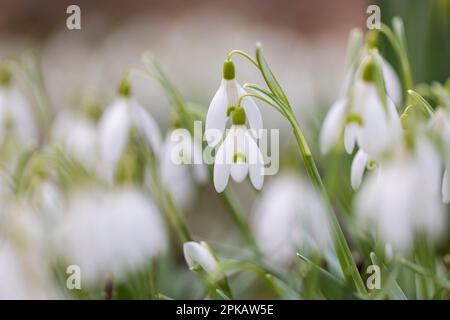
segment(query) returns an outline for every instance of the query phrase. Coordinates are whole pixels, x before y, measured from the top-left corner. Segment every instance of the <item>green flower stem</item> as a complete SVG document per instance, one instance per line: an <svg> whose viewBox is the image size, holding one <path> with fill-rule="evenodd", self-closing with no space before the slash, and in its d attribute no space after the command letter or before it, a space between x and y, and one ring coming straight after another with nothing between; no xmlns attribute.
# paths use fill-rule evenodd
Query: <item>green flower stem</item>
<svg viewBox="0 0 450 320"><path fill-rule="evenodd" d="M307 142L294 115L293 111L285 94L261 53L261 45L258 43L256 51L256 60L254 60L247 55L238 50L232 51L227 57L231 57L234 51L248 58L252 63L256 65L270 90L269 96L275 97L274 101L283 112L282 113L290 123L293 129L294 134L308 174L314 186L324 197L329 208L330 219L333 232L336 254L340 263L342 271L347 282L354 284L357 290L361 295L366 296L367 292L363 281L354 261L349 247L347 243L343 232L341 229L327 192L324 186ZM260 91L265 92L262 88Z"/></svg>
<svg viewBox="0 0 450 320"><path fill-rule="evenodd" d="M328 195L321 178L307 142L301 131L298 123L293 114L289 112L287 118L293 129L295 137L306 167L307 172L313 184L322 194L328 204L331 223L335 240L335 250L343 272L344 276L349 283L354 283L359 293L365 296L367 293L364 283L360 274L354 261L349 247L347 243L343 232L340 226Z"/></svg>
<svg viewBox="0 0 450 320"><path fill-rule="evenodd" d="M227 56L226 60L231 60L232 56L236 54L242 56L248 60L253 64L259 69L260 68L258 62L252 58L246 53L240 50L232 50Z"/></svg>
<svg viewBox="0 0 450 320"><path fill-rule="evenodd" d="M241 233L245 240L259 258L261 255L261 253L255 239L254 239L252 231L244 214L238 206L234 200L235 199L228 188L222 192L221 196L229 210L230 213L233 220L238 227Z"/></svg>
<svg viewBox="0 0 450 320"><path fill-rule="evenodd" d="M237 105L240 106L243 99L247 97L252 97L260 100L264 102L268 105L275 109L282 114L286 116L285 112L280 108L265 98L259 95L255 94L245 94L241 96L240 96L238 100Z"/></svg>
<svg viewBox="0 0 450 320"><path fill-rule="evenodd" d="M184 243L192 240L193 239L185 222L183 216L177 207L175 203L171 194L166 189L162 184L158 174L157 165L155 159L151 153L149 156L149 164L151 172L150 177L151 177L152 189L154 193L155 197L159 202L169 222L175 231L181 243Z"/></svg>
<svg viewBox="0 0 450 320"><path fill-rule="evenodd" d="M413 87L413 81L411 69L409 61L408 56L405 50L407 50L402 45L390 28L386 24L382 24L380 30L386 37L390 43L396 53L400 63L402 73L404 96L404 98L408 98L406 92ZM406 102L405 105L409 105Z"/></svg>

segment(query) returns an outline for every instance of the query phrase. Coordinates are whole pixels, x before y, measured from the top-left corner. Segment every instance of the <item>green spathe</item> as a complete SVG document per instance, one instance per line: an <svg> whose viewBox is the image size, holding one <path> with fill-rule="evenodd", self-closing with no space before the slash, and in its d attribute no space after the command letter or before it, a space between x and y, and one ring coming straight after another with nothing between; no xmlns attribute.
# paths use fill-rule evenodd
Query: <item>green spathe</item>
<svg viewBox="0 0 450 320"><path fill-rule="evenodd" d="M227 80L231 80L235 79L235 68L234 63L230 60L226 60L223 65L223 79Z"/></svg>
<svg viewBox="0 0 450 320"><path fill-rule="evenodd" d="M246 117L245 110L241 107L236 107L232 112L232 121L233 125L245 125L246 121Z"/></svg>

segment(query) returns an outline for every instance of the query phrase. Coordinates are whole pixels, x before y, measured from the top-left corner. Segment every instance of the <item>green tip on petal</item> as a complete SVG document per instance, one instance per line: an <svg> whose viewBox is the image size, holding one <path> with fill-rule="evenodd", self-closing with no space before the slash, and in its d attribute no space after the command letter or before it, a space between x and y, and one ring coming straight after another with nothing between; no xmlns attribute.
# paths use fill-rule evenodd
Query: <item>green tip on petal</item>
<svg viewBox="0 0 450 320"><path fill-rule="evenodd" d="M120 96L127 97L129 97L131 93L131 86L130 81L126 78L124 78L120 83L118 88L118 92Z"/></svg>
<svg viewBox="0 0 450 320"><path fill-rule="evenodd" d="M235 77L235 68L234 63L230 60L226 60L223 65L223 78L226 80L233 80Z"/></svg>
<svg viewBox="0 0 450 320"><path fill-rule="evenodd" d="M364 121L362 117L360 115L353 113L352 113L347 116L346 121L347 124L354 123L360 126L362 126L364 125Z"/></svg>
<svg viewBox="0 0 450 320"><path fill-rule="evenodd" d="M245 125L246 121L246 117L245 110L241 107L236 107L232 112L232 121L233 125Z"/></svg>
<svg viewBox="0 0 450 320"><path fill-rule="evenodd" d="M369 61L363 66L362 75L362 79L367 82L373 82L375 81L375 77L376 67L374 62L373 61Z"/></svg>
<svg viewBox="0 0 450 320"><path fill-rule="evenodd" d="M244 163L246 162L246 158L245 154L238 152L233 155L233 162L236 163L239 161Z"/></svg>
<svg viewBox="0 0 450 320"><path fill-rule="evenodd" d="M2 86L6 86L10 83L12 76L11 72L8 66L4 65L0 67L0 85Z"/></svg>

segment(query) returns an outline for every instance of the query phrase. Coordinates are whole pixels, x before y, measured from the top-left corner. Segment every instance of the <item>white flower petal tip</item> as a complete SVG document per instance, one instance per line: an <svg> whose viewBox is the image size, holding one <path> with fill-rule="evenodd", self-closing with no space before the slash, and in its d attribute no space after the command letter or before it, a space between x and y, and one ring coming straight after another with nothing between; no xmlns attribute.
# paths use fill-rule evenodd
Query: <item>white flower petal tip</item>
<svg viewBox="0 0 450 320"><path fill-rule="evenodd" d="M183 251L186 262L189 268L194 271L200 267L208 273L213 273L218 266L217 262L209 250L206 246L206 244L203 245L193 241L183 243Z"/></svg>
<svg viewBox="0 0 450 320"><path fill-rule="evenodd" d="M356 141L357 130L357 126L354 124L350 124L345 127L344 134L344 146L347 153L350 154L352 153L355 147Z"/></svg>
<svg viewBox="0 0 450 320"><path fill-rule="evenodd" d="M325 118L320 134L320 145L322 154L328 154L332 148L335 144L339 138L344 119L346 100L339 100L332 105L328 113Z"/></svg>
<svg viewBox="0 0 450 320"><path fill-rule="evenodd" d="M354 190L356 190L360 187L365 169L368 161L368 156L364 151L360 150L359 150L355 156L352 163L351 170L351 185Z"/></svg>

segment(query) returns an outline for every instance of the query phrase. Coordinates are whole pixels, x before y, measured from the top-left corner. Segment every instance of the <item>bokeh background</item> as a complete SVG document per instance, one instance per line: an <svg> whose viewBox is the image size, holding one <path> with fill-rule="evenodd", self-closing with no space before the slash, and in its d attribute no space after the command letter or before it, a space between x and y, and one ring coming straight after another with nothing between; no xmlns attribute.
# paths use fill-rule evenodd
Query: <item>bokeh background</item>
<svg viewBox="0 0 450 320"><path fill-rule="evenodd" d="M369 4L378 4L381 8L381 20L389 24L393 16L401 16L404 20L410 57L416 83L434 80L445 82L450 73L450 1L444 0L427 1L421 0L373 1L351 0L340 1L238 0L219 1L203 0L188 1L176 0L113 0L85 1L25 0L10 1L0 0L0 59L32 52L38 57L50 103L56 114L67 109L79 110L85 103L94 103L103 108L115 98L117 85L124 73L132 67L142 68L141 53L151 51L186 99L206 109L220 82L222 63L227 53L233 49L241 49L252 54L257 41L262 43L266 56L295 109L313 149L318 154L318 134L324 115L333 101L337 98L344 76L348 35L352 28L366 29L366 9ZM222 203L211 186L201 186L191 204L184 210L189 227L196 236L211 243L239 243L239 236L234 229ZM171 107L168 98L155 81L133 76L133 90L137 99L152 113L164 133L170 122ZM303 170L298 154L292 146L293 138L285 121L273 110L263 109L263 116L266 128L279 128L282 145L282 170L291 167ZM341 159L342 175L332 180L343 182L328 187L340 198L349 201L350 188L347 175L351 159ZM238 200L247 212L252 212L254 201L258 196L248 184L233 185ZM237 79L242 83L249 82L262 84L260 77L249 63L237 58ZM74 3L81 7L81 30L66 30L66 7ZM384 55L397 68L397 62L393 54L386 45ZM185 266L180 251L175 248L177 264ZM166 292L175 297L182 294L168 288Z"/></svg>

